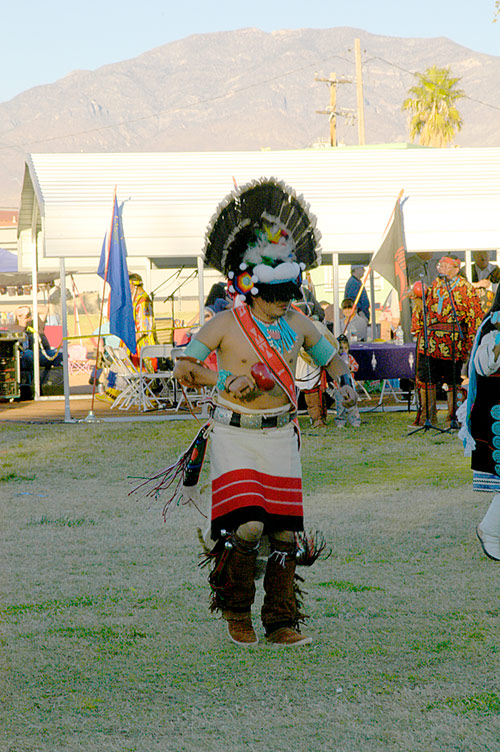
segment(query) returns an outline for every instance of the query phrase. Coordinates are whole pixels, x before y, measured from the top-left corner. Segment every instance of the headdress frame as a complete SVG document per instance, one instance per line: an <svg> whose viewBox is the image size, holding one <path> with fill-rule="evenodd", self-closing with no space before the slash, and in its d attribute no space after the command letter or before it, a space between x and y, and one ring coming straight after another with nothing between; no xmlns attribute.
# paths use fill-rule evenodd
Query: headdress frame
<svg viewBox="0 0 500 752"><path fill-rule="evenodd" d="M302 196L298 196L293 189L275 177L270 177L252 181L234 190L226 196L216 210L210 221L205 235L204 254L204 262L226 276L240 267L244 254L264 227L277 229L288 238L292 251L294 260L307 270L318 265L321 259L320 239L321 235L317 227L316 219Z"/></svg>

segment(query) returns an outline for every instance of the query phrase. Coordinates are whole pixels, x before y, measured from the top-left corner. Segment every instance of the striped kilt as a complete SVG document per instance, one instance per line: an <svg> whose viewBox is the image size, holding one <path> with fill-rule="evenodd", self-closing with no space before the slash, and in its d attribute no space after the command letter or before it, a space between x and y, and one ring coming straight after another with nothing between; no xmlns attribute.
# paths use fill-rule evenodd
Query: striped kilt
<svg viewBox="0 0 500 752"><path fill-rule="evenodd" d="M251 521L263 521L265 533L281 530L303 531L303 516L301 468L297 434L292 423L281 428L258 430L245 429L214 423L210 443L210 459L212 488L211 533L214 540L220 537L220 530L234 530L241 524Z"/></svg>

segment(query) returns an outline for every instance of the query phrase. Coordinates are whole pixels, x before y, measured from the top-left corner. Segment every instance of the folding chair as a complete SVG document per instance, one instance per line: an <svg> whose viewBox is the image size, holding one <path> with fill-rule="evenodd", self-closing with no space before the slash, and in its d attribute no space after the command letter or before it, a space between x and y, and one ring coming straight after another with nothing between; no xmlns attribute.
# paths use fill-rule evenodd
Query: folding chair
<svg viewBox="0 0 500 752"><path fill-rule="evenodd" d="M188 408L195 406L197 402L201 398L209 396L212 390L207 387L195 387L197 388L184 387L181 391L180 397L175 408L175 412L178 412L183 402L187 401L188 405ZM172 347L171 353L171 357L175 360L176 357L183 354L185 347ZM208 408L203 405L201 415L204 416L208 413Z"/></svg>
<svg viewBox="0 0 500 752"><path fill-rule="evenodd" d="M157 358L165 359L171 357L172 345L164 344L157 345L146 345L141 348L139 368L140 408L143 411L151 409L151 403L158 408L165 407L165 401L175 403L176 397L176 393L175 382L172 370L161 370L153 371L150 367L150 359ZM159 391L153 391L152 384L156 384L161 387Z"/></svg>
<svg viewBox="0 0 500 752"><path fill-rule="evenodd" d="M87 350L85 346L76 344L70 344L68 347L68 360L69 372L70 374L79 373L84 373L89 374L91 370L91 366L90 362L87 358Z"/></svg>
<svg viewBox="0 0 500 752"><path fill-rule="evenodd" d="M111 370L115 372L121 379L125 386L111 405L111 409L118 409L127 410L134 406L141 407L140 372L134 365L127 353L126 348L121 346L116 348L106 345L106 353L111 361ZM153 409L153 404L151 401L149 409Z"/></svg>
<svg viewBox="0 0 500 752"><path fill-rule="evenodd" d="M370 395L364 384L364 381L358 381L354 378L356 389L356 391L359 396L360 401L367 399L369 400L370 399Z"/></svg>

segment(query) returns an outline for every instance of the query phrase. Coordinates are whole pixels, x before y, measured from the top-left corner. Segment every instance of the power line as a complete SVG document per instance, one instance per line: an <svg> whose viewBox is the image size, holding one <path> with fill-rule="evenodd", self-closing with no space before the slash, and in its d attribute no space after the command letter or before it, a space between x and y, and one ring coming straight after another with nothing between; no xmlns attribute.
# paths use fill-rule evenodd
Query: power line
<svg viewBox="0 0 500 752"><path fill-rule="evenodd" d="M172 114L186 110L192 109L226 99L241 93L281 79L298 72L309 69L330 61L332 57L342 59L346 59L336 55L326 58L285 72L267 79L252 83L229 92L205 99L186 105L161 110L156 113L135 118L129 119L76 132L22 143L8 144L4 144L0 145L0 150L19 149L27 147L34 144L42 144L60 140L64 138L72 138L106 130L149 120L168 114Z"/></svg>
<svg viewBox="0 0 500 752"><path fill-rule="evenodd" d="M408 75L416 76L418 72L410 71L397 64L387 60L379 56L374 56L364 61L364 65L365 64L373 60L379 60L384 63L403 72L410 74ZM500 111L500 107L477 99L472 97L465 93L462 98L481 105L489 107L495 110Z"/></svg>
<svg viewBox="0 0 500 752"><path fill-rule="evenodd" d="M161 110L155 113L134 118L126 119L113 123L71 133L36 140L0 145L0 152L12 149L23 149L36 144L44 144L99 132L158 118L164 115L176 113L224 100L246 91L280 80L286 77L337 59L352 64L349 59L341 55L330 55L329 57L284 72L272 77L237 88L230 92L199 100L194 103ZM416 73L380 56L376 55L364 60L363 65L367 65L371 61L378 60L393 68L397 69L412 76L416 76ZM474 98L466 94L462 98L500 112L500 107Z"/></svg>

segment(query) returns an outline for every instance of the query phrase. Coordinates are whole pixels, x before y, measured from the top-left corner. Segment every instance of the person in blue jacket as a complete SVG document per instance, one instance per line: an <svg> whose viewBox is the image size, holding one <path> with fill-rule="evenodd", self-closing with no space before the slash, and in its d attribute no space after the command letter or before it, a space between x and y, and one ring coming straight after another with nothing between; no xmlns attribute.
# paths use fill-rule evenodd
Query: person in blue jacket
<svg viewBox="0 0 500 752"><path fill-rule="evenodd" d="M351 275L346 284L344 294L344 298L356 299L359 290L362 285L361 281L364 275L365 267L360 264L353 264L351 267ZM358 312L364 316L369 323L370 319L370 302L366 290L363 288L362 292L356 307Z"/></svg>

